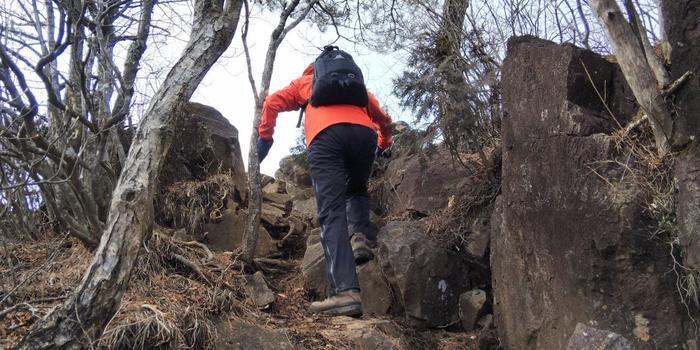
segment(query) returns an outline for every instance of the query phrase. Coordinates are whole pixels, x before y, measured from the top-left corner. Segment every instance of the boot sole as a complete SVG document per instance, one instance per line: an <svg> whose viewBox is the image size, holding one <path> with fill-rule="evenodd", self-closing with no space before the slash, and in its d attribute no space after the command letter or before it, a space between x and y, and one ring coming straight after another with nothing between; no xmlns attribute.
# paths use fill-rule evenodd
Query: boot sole
<svg viewBox="0 0 700 350"><path fill-rule="evenodd" d="M363 313L361 304L353 304L349 305L330 309L320 312L321 315L330 316L343 316L360 317Z"/></svg>
<svg viewBox="0 0 700 350"><path fill-rule="evenodd" d="M361 248L354 251L353 252L354 258L356 265L361 265L373 259L374 255L370 250Z"/></svg>

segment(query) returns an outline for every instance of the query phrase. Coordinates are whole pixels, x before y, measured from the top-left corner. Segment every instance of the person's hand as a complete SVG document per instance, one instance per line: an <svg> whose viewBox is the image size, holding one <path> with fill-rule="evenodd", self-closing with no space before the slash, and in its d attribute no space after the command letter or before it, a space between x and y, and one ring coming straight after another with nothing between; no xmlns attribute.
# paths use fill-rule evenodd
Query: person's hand
<svg viewBox="0 0 700 350"><path fill-rule="evenodd" d="M274 141L272 138L268 139L266 139L258 138L257 143L256 143L259 162L262 162L267 155Z"/></svg>

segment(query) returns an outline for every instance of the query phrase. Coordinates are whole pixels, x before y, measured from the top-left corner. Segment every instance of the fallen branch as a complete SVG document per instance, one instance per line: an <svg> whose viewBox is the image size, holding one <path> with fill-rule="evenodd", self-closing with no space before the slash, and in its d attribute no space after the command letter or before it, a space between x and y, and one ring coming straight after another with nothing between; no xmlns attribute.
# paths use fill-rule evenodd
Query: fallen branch
<svg viewBox="0 0 700 350"><path fill-rule="evenodd" d="M204 273L199 266L195 263L183 256L175 253L171 253L171 257L189 268L197 275L208 284L212 286L212 284Z"/></svg>
<svg viewBox="0 0 700 350"><path fill-rule="evenodd" d="M22 303L15 305L4 310L0 311L0 319L1 319L6 315L10 313L15 311L19 311L23 310L28 311L32 314L32 316L37 318L41 318L42 317L38 315L38 310L37 310L31 305L27 303Z"/></svg>
<svg viewBox="0 0 700 350"><path fill-rule="evenodd" d="M200 248L206 253L207 257L203 264L206 264L210 262L210 261L214 259L214 255L208 247L202 243L195 241L187 241L189 242L178 241L178 243L184 246L192 247L196 247Z"/></svg>

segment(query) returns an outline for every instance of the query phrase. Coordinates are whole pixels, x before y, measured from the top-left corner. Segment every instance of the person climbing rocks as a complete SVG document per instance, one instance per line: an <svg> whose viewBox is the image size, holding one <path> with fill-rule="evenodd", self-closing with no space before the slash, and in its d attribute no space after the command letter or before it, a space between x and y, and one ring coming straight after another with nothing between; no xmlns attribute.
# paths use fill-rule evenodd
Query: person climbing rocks
<svg viewBox="0 0 700 350"><path fill-rule="evenodd" d="M304 112L306 114L305 131L308 160L318 208L318 219L321 226L321 243L324 249L327 275L330 286L330 296L325 300L312 303L309 310L313 313L335 316L360 316L363 312L356 266L374 258L366 236L369 230L369 198L367 186L376 154L387 155L392 142L390 127L391 119L382 109L374 96L366 90L362 73L349 54L333 46L327 46L319 57L305 69L302 76L293 81L290 85L268 96L265 100L258 132L257 148L260 162L266 157L273 143L273 134L278 113L300 109L298 128Z"/></svg>

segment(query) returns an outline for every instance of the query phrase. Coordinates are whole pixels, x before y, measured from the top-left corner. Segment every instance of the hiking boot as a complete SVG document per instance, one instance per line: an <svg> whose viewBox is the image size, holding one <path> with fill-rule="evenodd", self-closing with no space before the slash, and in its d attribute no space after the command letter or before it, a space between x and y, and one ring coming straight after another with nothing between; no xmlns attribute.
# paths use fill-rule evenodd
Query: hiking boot
<svg viewBox="0 0 700 350"><path fill-rule="evenodd" d="M359 291L351 290L347 290L339 293L322 301L313 302L309 308L309 312L330 316L347 316L358 317L362 315L362 310L361 297Z"/></svg>
<svg viewBox="0 0 700 350"><path fill-rule="evenodd" d="M373 259L374 255L372 251L369 246L369 242L365 235L361 233L354 233L351 239L351 244L354 258L356 265L361 265Z"/></svg>

